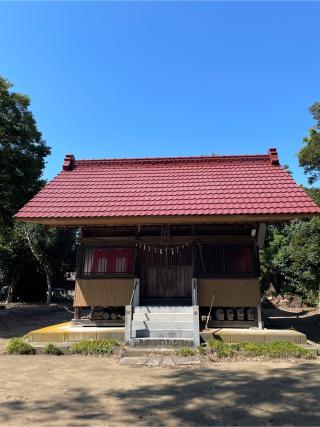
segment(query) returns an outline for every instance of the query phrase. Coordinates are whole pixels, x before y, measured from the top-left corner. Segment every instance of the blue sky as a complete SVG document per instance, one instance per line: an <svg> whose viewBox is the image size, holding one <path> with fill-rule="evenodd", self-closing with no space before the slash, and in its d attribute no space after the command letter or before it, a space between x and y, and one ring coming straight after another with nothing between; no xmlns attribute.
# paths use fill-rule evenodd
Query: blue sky
<svg viewBox="0 0 320 427"><path fill-rule="evenodd" d="M32 109L45 139L52 149L45 171L45 178L51 178L60 170L64 154L73 153L78 158L126 157L217 154L265 153L269 147L278 147L282 164L289 164L297 181L303 183L305 179L296 158L303 137L313 123L307 110L312 103L320 99L319 86L320 57L319 52L320 28L320 3L292 2L211 2L124 2L70 3L54 2L14 3L0 3L0 73L14 83L15 90L28 94L32 101Z"/></svg>

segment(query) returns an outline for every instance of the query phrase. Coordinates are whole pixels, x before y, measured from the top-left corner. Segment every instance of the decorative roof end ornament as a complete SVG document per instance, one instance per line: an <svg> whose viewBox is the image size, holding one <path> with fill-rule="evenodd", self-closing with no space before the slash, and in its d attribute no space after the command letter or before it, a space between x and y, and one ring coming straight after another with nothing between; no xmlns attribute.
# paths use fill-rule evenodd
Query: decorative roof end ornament
<svg viewBox="0 0 320 427"><path fill-rule="evenodd" d="M270 148L268 153L270 160L271 165L278 165L280 164L279 161L278 153L276 148Z"/></svg>
<svg viewBox="0 0 320 427"><path fill-rule="evenodd" d="M67 154L64 159L63 166L63 170L66 171L72 171L74 169L75 163L75 158L73 154Z"/></svg>

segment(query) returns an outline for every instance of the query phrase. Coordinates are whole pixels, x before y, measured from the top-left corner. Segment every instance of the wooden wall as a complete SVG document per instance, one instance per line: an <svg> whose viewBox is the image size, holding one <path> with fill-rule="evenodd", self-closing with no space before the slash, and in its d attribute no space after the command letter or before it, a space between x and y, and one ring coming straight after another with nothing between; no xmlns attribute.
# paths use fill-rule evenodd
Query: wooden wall
<svg viewBox="0 0 320 427"><path fill-rule="evenodd" d="M75 290L74 307L107 306L123 306L129 304L133 289L133 279L109 278L81 279L79 277L76 281Z"/></svg>
<svg viewBox="0 0 320 427"><path fill-rule="evenodd" d="M191 297L192 266L183 266L163 267L146 267L141 274L141 287L140 296L143 298L187 298Z"/></svg>
<svg viewBox="0 0 320 427"><path fill-rule="evenodd" d="M198 279L198 305L207 307L210 306L213 292L215 293L215 297L213 306L230 307L253 307L260 304L261 293L260 292L260 283L259 278L233 279L211 279Z"/></svg>
<svg viewBox="0 0 320 427"><path fill-rule="evenodd" d="M231 307L239 307L243 306L248 307L260 304L261 293L260 292L260 283L258 278L249 278L247 279L198 279L198 305L206 307L210 305L213 291L215 293L214 306ZM129 304L133 288L133 279L104 278L92 279L84 279L78 278L76 282L74 304L75 307L100 306L123 306Z"/></svg>

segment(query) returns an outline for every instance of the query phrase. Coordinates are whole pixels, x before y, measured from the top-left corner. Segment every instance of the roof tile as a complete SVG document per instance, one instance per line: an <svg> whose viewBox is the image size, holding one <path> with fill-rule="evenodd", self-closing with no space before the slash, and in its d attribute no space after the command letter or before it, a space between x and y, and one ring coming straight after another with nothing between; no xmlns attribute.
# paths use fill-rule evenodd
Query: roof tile
<svg viewBox="0 0 320 427"><path fill-rule="evenodd" d="M64 169L15 215L16 219L66 218L146 216L190 215L275 214L319 214L320 210L317 206L278 163L276 152L273 148L269 155L184 157L177 158L131 159L76 160L69 155L64 164Z"/></svg>

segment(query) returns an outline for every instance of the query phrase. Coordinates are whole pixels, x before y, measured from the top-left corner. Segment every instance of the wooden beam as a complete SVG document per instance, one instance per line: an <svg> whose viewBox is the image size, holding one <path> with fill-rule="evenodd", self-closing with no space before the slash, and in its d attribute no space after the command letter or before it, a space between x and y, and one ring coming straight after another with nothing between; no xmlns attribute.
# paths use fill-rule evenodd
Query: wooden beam
<svg viewBox="0 0 320 427"><path fill-rule="evenodd" d="M30 218L16 218L15 221L35 223L56 226L67 226L74 227L78 226L105 225L137 225L142 224L146 225L163 224L231 224L262 223L275 223L288 221L299 218L309 218L320 214L314 213L316 214L273 214L267 215L261 214L251 215L201 215L195 216L191 215L151 216L113 217L102 217L96 218L92 217L54 218L38 218L34 217Z"/></svg>
<svg viewBox="0 0 320 427"><path fill-rule="evenodd" d="M265 238L266 234L266 229L267 225L265 223L261 223L259 226L258 236L257 240L259 248L259 249L263 249L264 245Z"/></svg>

